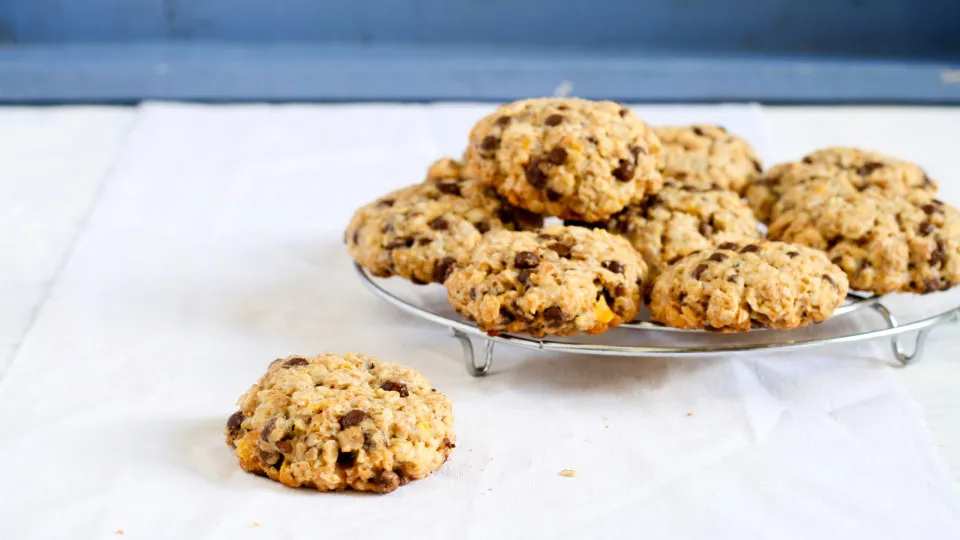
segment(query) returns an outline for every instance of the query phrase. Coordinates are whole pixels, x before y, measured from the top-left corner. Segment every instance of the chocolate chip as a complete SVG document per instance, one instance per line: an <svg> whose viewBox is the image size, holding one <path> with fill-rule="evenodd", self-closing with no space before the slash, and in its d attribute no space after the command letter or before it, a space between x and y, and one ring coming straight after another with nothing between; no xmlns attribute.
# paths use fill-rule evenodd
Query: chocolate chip
<svg viewBox="0 0 960 540"><path fill-rule="evenodd" d="M519 271L517 278L518 282L526 286L530 286L531 276L531 272L526 269Z"/></svg>
<svg viewBox="0 0 960 540"><path fill-rule="evenodd" d="M456 183L437 183L437 188L440 192L451 195L459 196L461 195L460 186Z"/></svg>
<svg viewBox="0 0 960 540"><path fill-rule="evenodd" d="M500 128L505 127L511 123L512 119L510 116L509 116L503 115L505 116L500 116L495 122L497 126L502 127Z"/></svg>
<svg viewBox="0 0 960 540"><path fill-rule="evenodd" d="M471 300L475 300L476 299L478 294L476 288L471 288L469 292L469 296Z"/></svg>
<svg viewBox="0 0 960 540"><path fill-rule="evenodd" d="M635 168L634 164L626 160L620 160L619 165L612 173L615 178L624 182L631 180L634 176L635 172Z"/></svg>
<svg viewBox="0 0 960 540"><path fill-rule="evenodd" d="M923 212L929 215L930 214L934 213L936 210L936 206L932 204L926 204L921 207L921 208Z"/></svg>
<svg viewBox="0 0 960 540"><path fill-rule="evenodd" d="M231 438L235 437L241 429L242 423L245 418L241 411L237 411L230 416L227 421L226 426L229 434Z"/></svg>
<svg viewBox="0 0 960 540"><path fill-rule="evenodd" d="M505 320L509 322L513 321L517 318L511 312L507 306L501 305L499 309L499 313L501 317Z"/></svg>
<svg viewBox="0 0 960 540"><path fill-rule="evenodd" d="M692 273L692 277L695 279L699 279L701 275L709 266L705 263L699 263L695 268Z"/></svg>
<svg viewBox="0 0 960 540"><path fill-rule="evenodd" d="M409 394L408 389L406 384L402 382L391 380L384 382L381 386L381 388L386 391L394 391L399 393L401 397L408 397Z"/></svg>
<svg viewBox="0 0 960 540"><path fill-rule="evenodd" d="M425 246L431 244L433 241L433 239L425 237L421 237L416 240L416 244L420 246Z"/></svg>
<svg viewBox="0 0 960 540"><path fill-rule="evenodd" d="M262 430L260 438L265 442L269 442L269 437L277 422L277 418L274 417L269 420Z"/></svg>
<svg viewBox="0 0 960 540"><path fill-rule="evenodd" d="M347 452L339 451L337 458L337 464L343 467L352 467L355 463L357 457L356 452Z"/></svg>
<svg viewBox="0 0 960 540"><path fill-rule="evenodd" d="M754 168L757 173L762 173L763 169L761 164L758 160L754 159L751 159Z"/></svg>
<svg viewBox="0 0 960 540"><path fill-rule="evenodd" d="M705 136L705 133L701 127L693 127L692 132L693 130L693 133L699 136Z"/></svg>
<svg viewBox="0 0 960 540"><path fill-rule="evenodd" d="M866 176L870 174L874 171L884 166L883 163L877 162L867 162L862 166L857 169L857 174L861 176Z"/></svg>
<svg viewBox="0 0 960 540"><path fill-rule="evenodd" d="M739 245L735 243L731 242L724 242L720 244L719 243L718 249L736 250L739 249Z"/></svg>
<svg viewBox="0 0 960 540"><path fill-rule="evenodd" d="M394 205L395 201L394 199L383 199L379 201L378 202L378 206L388 207L392 207Z"/></svg>
<svg viewBox="0 0 960 540"><path fill-rule="evenodd" d="M685 292L680 292L678 296L678 302L682 303L685 299L687 297L687 293Z"/></svg>
<svg viewBox="0 0 960 540"><path fill-rule="evenodd" d="M297 366L302 366L310 364L307 359L300 357L294 357L284 362L283 367L285 368L289 368Z"/></svg>
<svg viewBox="0 0 960 540"><path fill-rule="evenodd" d="M449 226L448 221L443 217L438 217L428 222L428 226L432 229L437 230L447 230Z"/></svg>
<svg viewBox="0 0 960 540"><path fill-rule="evenodd" d="M482 234L487 233L491 227L490 223L486 220L483 220L475 224L475 228Z"/></svg>
<svg viewBox="0 0 960 540"><path fill-rule="evenodd" d="M359 424L366 419L370 417L363 411L358 409L354 409L342 416L339 421L341 429L344 430Z"/></svg>
<svg viewBox="0 0 960 540"><path fill-rule="evenodd" d="M546 196L549 201L554 202L559 201L564 195L550 188L546 189Z"/></svg>
<svg viewBox="0 0 960 540"><path fill-rule="evenodd" d="M749 244L740 250L740 253L748 253L757 252L761 249L758 245L754 244Z"/></svg>
<svg viewBox="0 0 960 540"><path fill-rule="evenodd" d="M946 289L942 281L937 277L933 277L925 280L924 283L924 292L933 292L942 290Z"/></svg>
<svg viewBox="0 0 960 540"><path fill-rule="evenodd" d="M444 283L451 273L456 262L456 260L452 257L447 256L436 263L433 274L433 279L439 283Z"/></svg>
<svg viewBox="0 0 960 540"><path fill-rule="evenodd" d="M447 449L452 449L456 447L456 445L452 442L451 442L449 438L445 437L444 437L441 443L441 446Z"/></svg>
<svg viewBox="0 0 960 540"><path fill-rule="evenodd" d="M937 240L935 249L931 252L930 259L930 263L933 264L941 263L946 261L946 247L941 240Z"/></svg>
<svg viewBox="0 0 960 540"><path fill-rule="evenodd" d="M514 265L518 268L534 268L538 266L540 261L539 256L535 253L527 251L523 251L516 254L514 258Z"/></svg>
<svg viewBox="0 0 960 540"><path fill-rule="evenodd" d="M547 308L543 312L543 316L547 323L555 325L559 324L563 322L565 318L565 316L562 310L559 306L552 306Z"/></svg>
<svg viewBox="0 0 960 540"><path fill-rule="evenodd" d="M498 148L500 143L500 139L494 136L490 135L484 138L481 142L481 149L484 151L492 151Z"/></svg>
<svg viewBox="0 0 960 540"><path fill-rule="evenodd" d="M709 224L705 223L701 223L698 228L698 232L703 236L708 236L712 234L713 228Z"/></svg>
<svg viewBox="0 0 960 540"><path fill-rule="evenodd" d="M288 440L281 440L276 443L276 446L281 452L288 453L292 452L293 448L293 443Z"/></svg>
<svg viewBox="0 0 960 540"><path fill-rule="evenodd" d="M385 249L390 250L401 248L408 248L412 246L415 240L411 237L402 237L389 241L384 247Z"/></svg>
<svg viewBox="0 0 960 540"><path fill-rule="evenodd" d="M627 292L625 285L621 284L617 284L614 289L614 295L619 296L626 296Z"/></svg>
<svg viewBox="0 0 960 540"><path fill-rule="evenodd" d="M812 164L813 162L813 161L812 157L808 156L807 156L802 159L802 161L803 163L808 164Z"/></svg>
<svg viewBox="0 0 960 540"><path fill-rule="evenodd" d="M589 136L587 137L586 138L587 142L592 143L590 144L596 145L600 142L599 141L595 136Z"/></svg>
<svg viewBox="0 0 960 540"><path fill-rule="evenodd" d="M720 262L728 258L728 257L729 256L724 253L720 252L717 252L713 254L708 258L709 261Z"/></svg>
<svg viewBox="0 0 960 540"><path fill-rule="evenodd" d="M541 188L545 186L547 181L547 176L539 167L539 160L531 160L524 168L526 181L536 188Z"/></svg>
<svg viewBox="0 0 960 540"><path fill-rule="evenodd" d="M624 117L630 112L629 109L625 108L621 108L619 111L619 116Z"/></svg>
<svg viewBox="0 0 960 540"><path fill-rule="evenodd" d="M359 227L353 231L352 240L354 244L357 244L359 240L360 229Z"/></svg>
<svg viewBox="0 0 960 540"><path fill-rule="evenodd" d="M936 227L929 221L924 221L919 225L918 231L920 235L925 236L932 234L936 231Z"/></svg>
<svg viewBox="0 0 960 540"><path fill-rule="evenodd" d="M835 281L828 275L824 274L821 276L823 280L831 284L835 289L839 289Z"/></svg>
<svg viewBox="0 0 960 540"><path fill-rule="evenodd" d="M569 245L561 242L556 242L547 246L547 248L553 250L560 256L568 259L573 248Z"/></svg>
<svg viewBox="0 0 960 540"><path fill-rule="evenodd" d="M561 165L566 162L567 156L567 151L563 148L559 147L555 147L548 153L547 160L551 163L555 165Z"/></svg>
<svg viewBox="0 0 960 540"><path fill-rule="evenodd" d="M799 256L799 252L793 251L791 251L787 253L787 255L789 258L793 258L797 256Z"/></svg>
<svg viewBox="0 0 960 540"><path fill-rule="evenodd" d="M624 274L624 266L620 261L612 260L610 261L604 261L601 265L606 269L612 272L620 274Z"/></svg>
<svg viewBox="0 0 960 540"><path fill-rule="evenodd" d="M376 487L376 491L385 492L390 492L395 490L401 484L401 479L395 472L389 471L380 471L370 482Z"/></svg>
<svg viewBox="0 0 960 540"><path fill-rule="evenodd" d="M565 118L564 116L557 114L550 114L545 120L545 124L548 126L556 126L564 122Z"/></svg>

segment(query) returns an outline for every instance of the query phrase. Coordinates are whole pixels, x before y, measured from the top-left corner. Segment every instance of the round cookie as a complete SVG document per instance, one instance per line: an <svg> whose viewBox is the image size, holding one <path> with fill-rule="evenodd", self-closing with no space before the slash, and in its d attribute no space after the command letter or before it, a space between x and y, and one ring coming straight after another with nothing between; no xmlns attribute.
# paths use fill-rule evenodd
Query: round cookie
<svg viewBox="0 0 960 540"><path fill-rule="evenodd" d="M519 101L502 106L494 113L482 119L473 127L464 159L470 173L493 186L511 203L537 213L578 220L591 221L604 219L619 211L629 203L659 190L663 182L656 168L656 154L660 151L659 142L651 129L629 109L617 103L606 101L597 102L573 98L542 98Z"/></svg>
<svg viewBox="0 0 960 540"><path fill-rule="evenodd" d="M759 224L750 209L736 193L716 186L699 189L688 185L680 186L669 180L660 192L632 205L605 221L587 226L600 226L612 233L624 235L643 256L650 270L651 279L662 271L664 267L692 252L707 249L713 245L728 241L747 241L760 238Z"/></svg>
<svg viewBox="0 0 960 540"><path fill-rule="evenodd" d="M624 239L600 230L555 225L533 232L496 231L484 236L469 262L457 266L445 283L451 305L462 315L476 322L479 328L491 335L503 333L526 333L541 337L547 334L568 335L582 332L596 334L630 320L636 315L647 268L641 257Z"/></svg>
<svg viewBox="0 0 960 540"><path fill-rule="evenodd" d="M716 248L689 255L671 266L656 279L652 293L651 312L653 319L672 327L691 329L704 329L721 332L743 332L755 327L778 329L790 329L824 320L843 302L848 290L848 281L842 270L830 262L822 252L810 248L779 242L761 240L750 243L723 243Z"/></svg>
<svg viewBox="0 0 960 540"><path fill-rule="evenodd" d="M960 211L935 199L918 200L918 196L897 198L875 190L858 191L838 188L823 181L795 186L786 192L776 206L776 218L770 225L768 234L770 238L806 245L826 252L829 259L840 266L847 274L852 289L881 294L895 292L929 293L947 289L960 283Z"/></svg>
<svg viewBox="0 0 960 540"><path fill-rule="evenodd" d="M268 477L291 487L308 487L323 491L351 489L387 493L412 480L423 478L440 468L448 457L456 442L451 404L443 394L435 391L426 378L411 369L360 354L295 356L274 361L258 382L238 400L239 410L228 418L225 431L227 443L234 448L242 470Z"/></svg>
<svg viewBox="0 0 960 540"><path fill-rule="evenodd" d="M433 282L442 283L455 262L465 260L486 231L504 229L534 229L542 225L542 218L510 205L498 197L490 187L464 176L460 163L450 159L442 159L433 164L424 183L397 190L357 210L346 229L344 238L348 251L357 263L379 277L400 276L420 284Z"/></svg>
<svg viewBox="0 0 960 540"><path fill-rule="evenodd" d="M830 180L859 191L876 191L890 195L905 195L909 198L920 200L936 194L938 183L929 178L920 166L878 153L843 147L831 147L811 153L799 161L779 164L771 168L758 180L748 185L744 191L749 204L761 221L768 223L774 219L773 207L782 194L794 185L819 180Z"/></svg>
<svg viewBox="0 0 960 540"><path fill-rule="evenodd" d="M753 147L744 139L730 134L722 126L704 125L685 126L662 126L653 128L661 143L662 150L658 157L660 172L665 182L672 180L680 184L705 189L717 186L740 193L746 185L757 180L763 171L762 162Z"/></svg>

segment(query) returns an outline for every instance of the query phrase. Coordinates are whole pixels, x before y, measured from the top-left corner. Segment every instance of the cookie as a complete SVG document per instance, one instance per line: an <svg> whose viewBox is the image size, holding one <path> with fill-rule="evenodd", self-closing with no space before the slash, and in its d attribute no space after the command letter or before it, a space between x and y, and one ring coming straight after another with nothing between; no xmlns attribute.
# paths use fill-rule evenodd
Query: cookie
<svg viewBox="0 0 960 540"><path fill-rule="evenodd" d="M603 222L583 225L601 227L612 233L624 235L643 256L649 268L650 278L655 277L668 265L692 252L707 249L713 245L728 241L747 241L760 238L759 224L750 209L736 193L716 186L699 189L689 185L681 186L669 180L660 192L630 206Z"/></svg>
<svg viewBox="0 0 960 540"><path fill-rule="evenodd" d="M306 487L324 491L351 489L387 493L410 481L424 478L441 467L454 447L456 439L451 404L445 396L432 388L428 380L414 370L360 354L295 356L274 361L258 382L238 400L239 410L229 417L225 431L227 443L234 448L242 470L268 477L291 487Z"/></svg>
<svg viewBox="0 0 960 540"><path fill-rule="evenodd" d="M582 332L596 334L633 319L637 311L647 268L641 257L626 240L601 230L555 225L533 232L495 231L485 236L467 263L457 266L445 284L451 305L463 316L476 322L479 328L491 335L503 333L526 333L539 337L546 335L568 335Z"/></svg>
<svg viewBox="0 0 960 540"><path fill-rule="evenodd" d="M629 109L617 103L606 101L598 102L572 98L543 98L523 100L505 105L473 126L464 159L470 173L493 186L511 203L536 213L577 220L592 221L605 219L646 194L658 191L662 184L654 156L661 150L654 132Z"/></svg>
<svg viewBox="0 0 960 540"><path fill-rule="evenodd" d="M841 188L827 180L794 186L785 192L776 206L777 214L768 231L769 238L806 245L826 252L829 259L840 266L847 274L852 289L880 294L895 292L929 293L947 289L960 283L960 212L951 206L931 198L919 199L917 192L911 197L892 197L878 190L857 191L849 188Z"/></svg>
<svg viewBox="0 0 960 540"><path fill-rule="evenodd" d="M656 279L652 291L651 312L653 319L672 327L688 329L704 329L720 332L744 332L753 328L790 329L824 320L843 302L848 290L847 276L821 252L810 248L779 242L759 240L749 243L724 243L714 248L689 255L672 265Z"/></svg>
<svg viewBox="0 0 960 540"><path fill-rule="evenodd" d="M757 180L763 171L762 162L755 150L746 140L729 133L721 126L705 125L686 126L662 126L653 128L661 143L662 150L658 156L660 172L665 182L670 181L697 188L706 189L716 186L741 193L746 185Z"/></svg>
<svg viewBox="0 0 960 540"><path fill-rule="evenodd" d="M344 238L348 251L357 263L379 277L400 276L419 284L434 282L442 283L454 262L465 260L486 231L505 229L533 230L542 224L542 218L510 205L497 196L492 188L464 176L460 163L450 159L443 159L431 165L426 182L395 191L357 210L346 229Z"/></svg>
<svg viewBox="0 0 960 540"><path fill-rule="evenodd" d="M768 223L774 219L773 207L782 194L791 187L797 184L827 179L859 191L875 191L894 196L904 196L921 200L934 195L937 190L937 182L929 178L920 166L882 154L851 148L833 147L817 151L806 156L801 161L779 164L771 168L758 180L748 185L744 192L749 204L761 221Z"/></svg>

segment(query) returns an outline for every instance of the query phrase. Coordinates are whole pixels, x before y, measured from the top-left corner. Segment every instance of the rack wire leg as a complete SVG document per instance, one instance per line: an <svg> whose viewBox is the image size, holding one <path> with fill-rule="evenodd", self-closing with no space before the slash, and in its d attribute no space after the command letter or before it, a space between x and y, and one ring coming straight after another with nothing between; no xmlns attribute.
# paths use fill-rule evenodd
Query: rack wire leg
<svg viewBox="0 0 960 540"><path fill-rule="evenodd" d="M478 367L475 361L475 357L473 345L469 337L462 332L450 327L450 332L451 336L457 338L462 345L466 370L472 377L481 377L487 375L492 364L495 342L492 340L485 340L485 347L483 364Z"/></svg>
<svg viewBox="0 0 960 540"><path fill-rule="evenodd" d="M901 335L891 337L891 346L893 354L899 363L903 366L911 365L917 363L921 358L923 354L927 338L933 327L928 327L920 330L916 333L914 348L912 353L905 353L901 344ZM882 304L878 303L873 305L873 309L882 315L886 321L889 328L897 327L896 320L890 311Z"/></svg>

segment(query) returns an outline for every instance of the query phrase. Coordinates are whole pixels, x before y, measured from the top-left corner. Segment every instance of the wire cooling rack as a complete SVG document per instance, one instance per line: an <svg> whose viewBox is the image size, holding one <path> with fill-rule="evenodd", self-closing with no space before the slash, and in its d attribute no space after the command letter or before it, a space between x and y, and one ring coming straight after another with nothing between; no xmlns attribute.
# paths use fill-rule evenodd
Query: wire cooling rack
<svg viewBox="0 0 960 540"><path fill-rule="evenodd" d="M845 304L837 309L827 322L800 329L785 331L759 330L741 334L719 334L702 331L670 328L651 321L640 320L625 324L600 336L576 336L565 338L539 338L510 334L491 336L480 330L471 322L439 309L427 309L384 287L386 279L373 277L359 266L354 265L360 280L373 294L409 314L448 328L451 335L459 340L462 345L466 369L471 376L485 376L491 368L496 344L503 343L524 348L563 353L615 356L656 357L695 356L715 356L733 353L778 350L795 350L885 338L890 338L892 355L903 367L915 363L922 357L925 343L930 331L941 324L960 321L960 304L906 324L900 324L884 303L887 296L867 296L850 293ZM884 327L865 330L860 324L839 325L829 336L803 330L823 326L864 310L873 311L881 316ZM482 363L477 364L472 337L483 344ZM902 343L910 332L916 332L912 352L907 352ZM635 344L641 332L645 338L653 344ZM671 343L663 343L661 337L672 336ZM617 339L609 339L615 331L619 334ZM753 339L762 334L766 339Z"/></svg>

